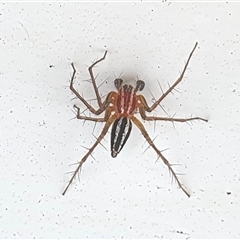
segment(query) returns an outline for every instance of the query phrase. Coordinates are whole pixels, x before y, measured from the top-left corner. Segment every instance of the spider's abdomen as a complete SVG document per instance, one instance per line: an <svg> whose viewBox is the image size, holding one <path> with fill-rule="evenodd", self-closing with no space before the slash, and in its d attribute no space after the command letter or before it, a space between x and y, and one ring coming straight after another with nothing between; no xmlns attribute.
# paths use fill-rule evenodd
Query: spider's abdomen
<svg viewBox="0 0 240 240"><path fill-rule="evenodd" d="M136 105L137 101L136 98L135 89L130 85L125 84L124 86L119 89L119 93L117 100L117 108L118 112L124 116L130 115L135 113L136 109Z"/></svg>
<svg viewBox="0 0 240 240"><path fill-rule="evenodd" d="M111 138L111 155L112 157L116 157L117 155L121 150L125 144L130 134L132 128L132 124L130 119L126 117L120 117L115 120L112 127Z"/></svg>

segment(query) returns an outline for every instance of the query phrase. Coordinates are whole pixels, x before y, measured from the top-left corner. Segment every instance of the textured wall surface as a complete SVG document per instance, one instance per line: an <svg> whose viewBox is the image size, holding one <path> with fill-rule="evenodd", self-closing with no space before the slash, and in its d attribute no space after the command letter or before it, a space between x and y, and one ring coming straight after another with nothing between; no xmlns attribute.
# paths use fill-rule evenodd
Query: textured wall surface
<svg viewBox="0 0 240 240"><path fill-rule="evenodd" d="M239 149L240 141L240 69L239 65L240 47L240 27L239 16L240 4L234 3L138 3L0 3L0 164L0 177L0 238L193 238L235 238L240 236L240 153ZM92 116L71 92L69 86L72 73L71 62L75 64L77 70L75 85L78 90L93 106L97 107L96 97L89 79L87 68L94 60L103 56L104 51L109 50L106 59L94 69L102 96L115 89L113 80L120 75L125 81L134 85L136 79L143 79L146 84L143 94L150 103L164 91L178 78L196 41L198 44L182 82L161 104L165 112L159 107L151 115L181 117L198 116L209 119L208 123L197 121L189 123L149 122L143 122L154 142L172 164L179 177L191 194L189 199L177 186L167 168L148 145L139 130L134 126L127 144L117 158L111 158L109 133L85 163L80 174L65 196L61 195L71 175L66 173L74 170L81 159L94 142L103 127L103 123L84 122L76 119L73 104L78 104L86 116Z"/></svg>

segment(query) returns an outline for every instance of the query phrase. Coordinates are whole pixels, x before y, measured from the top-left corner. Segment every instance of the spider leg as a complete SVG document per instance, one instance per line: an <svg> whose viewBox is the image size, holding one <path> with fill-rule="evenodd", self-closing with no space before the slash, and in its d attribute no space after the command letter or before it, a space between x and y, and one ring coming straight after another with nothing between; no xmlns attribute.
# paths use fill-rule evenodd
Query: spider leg
<svg viewBox="0 0 240 240"><path fill-rule="evenodd" d="M74 87L73 84L76 72L76 71L75 67L73 63L71 63L72 69L73 67L73 72L70 83L70 89L77 97L93 114L97 115L101 114L104 110L106 110L107 105L105 103L107 102L102 103L95 81L94 76L93 78L92 69L91 72L91 76L94 88L96 93L99 106L99 109L95 109L82 97ZM101 59L96 62L92 65L89 67L91 68L97 63L105 58L107 52L105 52L104 58Z"/></svg>
<svg viewBox="0 0 240 240"><path fill-rule="evenodd" d="M100 109L100 108L96 110L81 96L75 88L74 89L73 82L75 77L76 71L75 67L73 63L71 63L71 65L73 69L73 74L71 78L70 86L70 90L76 95L79 100L81 100L82 103L83 101L83 103L90 111L96 115L98 115L102 113L105 109Z"/></svg>
<svg viewBox="0 0 240 240"><path fill-rule="evenodd" d="M204 119L200 117L184 118L177 118L163 117L147 116L144 117L142 116L144 120L152 121L159 120L165 121L169 121L174 122L172 121L179 122L184 122L196 120L201 120L207 122L209 121L206 119Z"/></svg>
<svg viewBox="0 0 240 240"><path fill-rule="evenodd" d="M172 168L171 165L166 158L162 155L161 151L157 148L149 136L143 125L136 117L132 116L130 118L133 122L139 129L147 141L150 145L155 151L157 154L167 166L169 170L172 174L176 181L178 185L189 198L190 196L190 195L187 191L183 186L177 176L177 175Z"/></svg>
<svg viewBox="0 0 240 240"><path fill-rule="evenodd" d="M107 51L105 51L105 52L102 58L101 58L93 63L88 69L91 77L92 83L94 88L98 103L100 109L102 109L104 106L101 99L98 89L97 85L96 84L95 78L93 74L93 71L92 70L95 65L104 60L107 54Z"/></svg>
<svg viewBox="0 0 240 240"><path fill-rule="evenodd" d="M104 137L108 131L109 128L113 122L116 118L115 114L114 116L113 114L111 117L107 119L104 127L98 138L97 138L95 142L89 150L81 160L78 165L78 166L74 172L64 191L63 191L62 195L66 195L65 194L75 178L80 170L83 164L88 158L92 153L96 147L101 141ZM109 109L109 114L111 114L111 109Z"/></svg>
<svg viewBox="0 0 240 240"><path fill-rule="evenodd" d="M90 117L86 116L82 116L80 113L80 108L78 106L74 105L74 108L78 109L77 110L77 116L76 114L77 119L84 120L92 121L97 122L106 122L106 116L102 118Z"/></svg>
<svg viewBox="0 0 240 240"><path fill-rule="evenodd" d="M145 106L143 105L139 105L139 110L141 117L145 120L151 121L160 120L164 121L179 122L184 122L196 120L201 120L207 122L208 122L208 120L200 117L183 118L164 117L150 116L146 116Z"/></svg>
<svg viewBox="0 0 240 240"><path fill-rule="evenodd" d="M185 73L189 63L194 51L195 51L196 48L198 43L196 41L196 43L188 58L188 59L180 76L175 82L172 86L170 86L168 90L164 93L163 94L150 108L146 103L146 111L150 112L154 110L167 95L181 82Z"/></svg>

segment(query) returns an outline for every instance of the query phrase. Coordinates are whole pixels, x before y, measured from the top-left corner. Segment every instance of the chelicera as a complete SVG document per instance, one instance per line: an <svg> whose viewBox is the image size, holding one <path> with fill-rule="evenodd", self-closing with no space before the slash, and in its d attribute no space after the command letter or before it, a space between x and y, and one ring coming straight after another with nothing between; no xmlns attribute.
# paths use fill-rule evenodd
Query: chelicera
<svg viewBox="0 0 240 240"><path fill-rule="evenodd" d="M102 102L93 72L93 67L100 62L104 60L107 54L105 50L104 56L95 62L88 68L98 104L98 109L93 108L77 91L73 86L73 82L75 77L76 71L74 64L72 62L73 73L70 84L70 89L82 103L86 106L89 111L95 115L99 115L104 112L104 117L89 117L81 115L80 108L75 105L73 106L77 111L77 119L86 120L97 122L104 122L105 124L100 134L93 145L83 157L79 163L71 178L62 194L65 195L69 187L79 172L83 164L88 158L107 133L112 124L111 137L111 156L116 157L122 149L129 137L132 127L132 123L136 125L143 135L146 140L153 149L166 165L176 181L178 185L189 198L190 195L181 183L177 175L172 168L172 166L153 142L141 121L135 116L136 112L139 112L143 120L152 121L159 121L184 122L196 120L201 120L207 122L208 120L200 117L182 118L165 117L147 116L146 112L152 112L162 101L182 80L192 55L196 48L198 43L196 43L188 58L188 59L180 76L170 88L165 92L150 106L148 105L144 96L138 93L144 89L145 84L142 80L138 80L134 86L127 84L123 84L123 80L120 78L115 79L114 83L117 91L112 91L107 95L106 99Z"/></svg>

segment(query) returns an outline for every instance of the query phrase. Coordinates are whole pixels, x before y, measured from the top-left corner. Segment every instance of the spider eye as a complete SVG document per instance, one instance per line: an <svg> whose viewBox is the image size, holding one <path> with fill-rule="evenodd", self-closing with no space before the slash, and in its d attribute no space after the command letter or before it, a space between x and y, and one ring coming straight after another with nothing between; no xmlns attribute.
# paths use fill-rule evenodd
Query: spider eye
<svg viewBox="0 0 240 240"><path fill-rule="evenodd" d="M144 89L145 85L144 81L140 80L139 79L136 83L136 91L142 91Z"/></svg>
<svg viewBox="0 0 240 240"><path fill-rule="evenodd" d="M119 78L118 78L114 80L115 87L118 89L121 87L123 80Z"/></svg>

